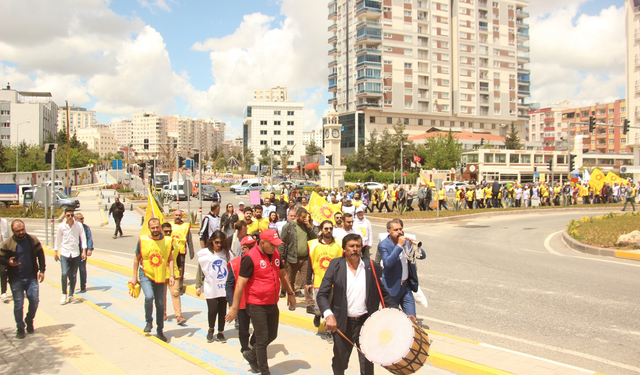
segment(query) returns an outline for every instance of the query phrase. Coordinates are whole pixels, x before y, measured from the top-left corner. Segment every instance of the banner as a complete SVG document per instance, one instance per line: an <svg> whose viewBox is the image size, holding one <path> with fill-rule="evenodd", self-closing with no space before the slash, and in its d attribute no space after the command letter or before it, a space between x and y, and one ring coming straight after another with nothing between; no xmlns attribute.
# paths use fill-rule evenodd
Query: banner
<svg viewBox="0 0 640 375"><path fill-rule="evenodd" d="M143 225L140 232L140 235L149 235L150 233L148 226L148 221L153 218L156 218L160 220L160 224L164 223L164 216L160 209L160 208L155 198L151 192L149 185L148 187L148 199Z"/></svg>
<svg viewBox="0 0 640 375"><path fill-rule="evenodd" d="M594 170L591 174L589 181L590 185L594 186L595 187L599 190L601 189L605 181L605 176L602 172L597 169L594 169Z"/></svg>
<svg viewBox="0 0 640 375"><path fill-rule="evenodd" d="M612 185L615 183L617 183L620 185L625 185L627 181L621 178L614 173L610 171L606 176L604 181Z"/></svg>
<svg viewBox="0 0 640 375"><path fill-rule="evenodd" d="M317 193L313 192L310 198L309 205L309 212L311 219L317 221L315 222L321 223L325 220L331 220L335 225L333 214L334 216L334 208L324 199L319 195Z"/></svg>
<svg viewBox="0 0 640 375"><path fill-rule="evenodd" d="M415 163L421 162L421 158L419 156L415 155L414 155L413 159Z"/></svg>

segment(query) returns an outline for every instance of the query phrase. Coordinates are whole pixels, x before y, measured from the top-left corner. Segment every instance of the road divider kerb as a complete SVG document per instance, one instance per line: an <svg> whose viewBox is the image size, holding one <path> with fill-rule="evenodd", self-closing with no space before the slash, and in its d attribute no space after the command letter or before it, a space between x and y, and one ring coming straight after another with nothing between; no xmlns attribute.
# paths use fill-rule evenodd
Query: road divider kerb
<svg viewBox="0 0 640 375"><path fill-rule="evenodd" d="M188 361L216 375L229 375L229 374L214 367L189 354L166 343L154 336L146 333L138 327L122 319L116 315L89 301L79 296L75 295L76 298L80 300L85 304L100 312L115 321L131 329L135 332L149 339L155 343L161 346ZM60 285L45 279L46 282L57 288L61 287Z"/></svg>
<svg viewBox="0 0 640 375"><path fill-rule="evenodd" d="M512 375L511 373L493 368L460 358L454 357L431 350L428 362L433 366L449 371L455 372L464 375ZM325 325L323 321L318 329L313 324L312 319L293 313L281 310L280 313L280 323L313 332L325 333ZM88 258L87 262L93 265L122 275L128 277L132 277L132 268L119 265L96 259ZM193 363L200 365L201 361L153 337L154 342L164 346ZM91 306L111 317L115 320L135 330L141 334L144 334L141 329L121 319L109 312L87 301ZM427 330L428 333L478 345L482 343L475 341L434 331ZM199 298L196 294L196 287L193 285L188 285L184 287L184 293L199 299L205 299L202 295ZM200 366L217 374L226 374L205 364ZM51 256L55 253L48 248L45 248L45 253Z"/></svg>
<svg viewBox="0 0 640 375"><path fill-rule="evenodd" d="M580 252L595 255L614 257L622 259L626 259L631 260L640 261L640 252L633 251L619 250L598 247L585 244L571 237L567 231L563 231L563 239L566 245L571 248Z"/></svg>
<svg viewBox="0 0 640 375"><path fill-rule="evenodd" d="M106 213L104 209L101 208L100 210L101 220L101 226L105 226L108 225L108 218Z"/></svg>

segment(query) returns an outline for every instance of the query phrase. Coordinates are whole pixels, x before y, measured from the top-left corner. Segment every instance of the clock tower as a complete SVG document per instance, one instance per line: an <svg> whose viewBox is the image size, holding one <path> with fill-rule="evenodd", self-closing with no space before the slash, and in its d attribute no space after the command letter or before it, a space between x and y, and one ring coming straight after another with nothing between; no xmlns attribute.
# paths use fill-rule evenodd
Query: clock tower
<svg viewBox="0 0 640 375"><path fill-rule="evenodd" d="M333 188L335 187L344 186L344 176L346 171L346 167L341 165L341 141L342 125L338 123L338 113L332 108L328 113L326 117L327 121L323 128L325 164L319 167L320 179L320 186Z"/></svg>

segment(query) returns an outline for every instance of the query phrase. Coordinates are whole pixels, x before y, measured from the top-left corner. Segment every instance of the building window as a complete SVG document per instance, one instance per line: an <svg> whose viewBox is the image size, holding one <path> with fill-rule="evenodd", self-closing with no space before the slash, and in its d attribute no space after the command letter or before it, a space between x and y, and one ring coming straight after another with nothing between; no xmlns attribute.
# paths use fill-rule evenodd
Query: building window
<svg viewBox="0 0 640 375"><path fill-rule="evenodd" d="M274 146L277 146L281 144L281 141L277 140L275 141L273 141Z"/></svg>
<svg viewBox="0 0 640 375"><path fill-rule="evenodd" d="M287 145L290 146L294 145L294 141L287 141Z"/></svg>
<svg viewBox="0 0 640 375"><path fill-rule="evenodd" d="M289 116L293 116L294 115L294 111L287 111L287 115Z"/></svg>
<svg viewBox="0 0 640 375"><path fill-rule="evenodd" d="M375 116L370 116L370 121L369 119L370 123L375 123Z"/></svg>
<svg viewBox="0 0 640 375"><path fill-rule="evenodd" d="M260 125L267 125L267 121L265 120L260 120Z"/></svg>
<svg viewBox="0 0 640 375"><path fill-rule="evenodd" d="M10 123L9 122L5 122L0 125L4 128L8 128L10 127Z"/></svg>
<svg viewBox="0 0 640 375"><path fill-rule="evenodd" d="M265 140L261 140L260 143L260 145L266 145L267 143L267 141Z"/></svg>
<svg viewBox="0 0 640 375"><path fill-rule="evenodd" d="M274 110L274 115L281 115L281 111L277 110Z"/></svg>
<svg viewBox="0 0 640 375"><path fill-rule="evenodd" d="M387 117L387 124L392 124L392 117Z"/></svg>
<svg viewBox="0 0 640 375"><path fill-rule="evenodd" d="M287 135L294 135L294 131L287 131Z"/></svg>
<svg viewBox="0 0 640 375"><path fill-rule="evenodd" d="M0 115L10 115L10 110L2 110L1 112L0 110Z"/></svg>
<svg viewBox="0 0 640 375"><path fill-rule="evenodd" d="M294 161L288 161L288 166L293 166L294 165Z"/></svg>
<svg viewBox="0 0 640 375"><path fill-rule="evenodd" d="M276 130L275 132L274 130L274 135L281 135L281 131Z"/></svg>
<svg viewBox="0 0 640 375"><path fill-rule="evenodd" d="M418 125L423 125L423 119L418 119Z"/></svg>
<svg viewBox="0 0 640 375"><path fill-rule="evenodd" d="M281 125L281 121L274 121L274 125L278 126Z"/></svg>
<svg viewBox="0 0 640 375"><path fill-rule="evenodd" d="M409 125L409 118L404 118L404 125Z"/></svg>
<svg viewBox="0 0 640 375"><path fill-rule="evenodd" d="M491 129L494 130L496 129L496 124L494 123L492 124L491 125Z"/></svg>
<svg viewBox="0 0 640 375"><path fill-rule="evenodd" d="M267 135L267 130L260 130L260 135Z"/></svg>
<svg viewBox="0 0 640 375"><path fill-rule="evenodd" d="M294 121L287 121L287 125L289 126L293 126L294 125Z"/></svg>
<svg viewBox="0 0 640 375"><path fill-rule="evenodd" d="M484 129L484 123L480 123L479 126L480 129Z"/></svg>

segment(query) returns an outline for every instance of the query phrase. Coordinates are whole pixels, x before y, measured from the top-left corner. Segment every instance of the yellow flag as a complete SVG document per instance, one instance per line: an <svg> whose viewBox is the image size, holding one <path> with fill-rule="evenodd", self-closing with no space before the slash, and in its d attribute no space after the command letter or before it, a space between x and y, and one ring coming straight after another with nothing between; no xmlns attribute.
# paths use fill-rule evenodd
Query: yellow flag
<svg viewBox="0 0 640 375"><path fill-rule="evenodd" d="M161 225L164 221L164 216L160 209L158 204L156 200L151 193L151 191L148 187L148 201L145 214L143 226L141 230L140 235L149 235L150 233L148 226L148 221L153 218L156 218L160 220Z"/></svg>
<svg viewBox="0 0 640 375"><path fill-rule="evenodd" d="M309 212L312 219L321 224L324 220L330 220L334 223L334 211L328 202L319 195L317 193L313 192L310 198L309 205Z"/></svg>
<svg viewBox="0 0 640 375"><path fill-rule="evenodd" d="M620 185L624 185L626 182L627 181L623 179L618 176L614 173L610 171L608 173L605 178L605 182L609 183L611 185L615 184L613 183L617 183Z"/></svg>
<svg viewBox="0 0 640 375"><path fill-rule="evenodd" d="M593 186L597 188L597 191L601 189L605 181L605 176L602 172L595 168L591 175L589 183Z"/></svg>

